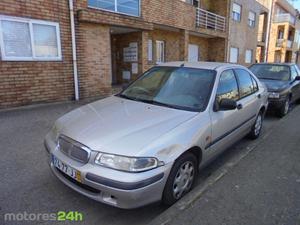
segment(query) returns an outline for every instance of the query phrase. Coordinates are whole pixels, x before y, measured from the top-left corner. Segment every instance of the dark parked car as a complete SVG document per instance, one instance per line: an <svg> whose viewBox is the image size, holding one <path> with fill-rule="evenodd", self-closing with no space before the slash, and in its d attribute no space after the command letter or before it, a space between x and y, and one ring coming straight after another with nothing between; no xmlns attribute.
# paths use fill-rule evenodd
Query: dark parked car
<svg viewBox="0 0 300 225"><path fill-rule="evenodd" d="M249 69L258 77L260 81L266 85L269 93L269 109L275 109L280 117L284 117L288 113L290 108L290 104L295 101L300 99L300 71L297 65L290 63L275 64L269 63L261 63L252 65Z"/></svg>

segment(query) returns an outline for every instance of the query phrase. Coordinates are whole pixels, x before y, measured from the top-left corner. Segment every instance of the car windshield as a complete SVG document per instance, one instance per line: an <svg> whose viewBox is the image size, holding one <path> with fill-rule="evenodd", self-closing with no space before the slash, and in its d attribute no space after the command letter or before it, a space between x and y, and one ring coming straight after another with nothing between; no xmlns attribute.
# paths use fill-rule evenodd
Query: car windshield
<svg viewBox="0 0 300 225"><path fill-rule="evenodd" d="M249 69L260 79L278 80L283 81L289 81L290 79L290 71L289 66L281 65L271 65L265 64L267 65L259 64L255 64L257 65L252 65Z"/></svg>
<svg viewBox="0 0 300 225"><path fill-rule="evenodd" d="M138 79L133 83L118 96L129 99L167 107L191 111L201 111L205 110L208 100L210 96L216 73L214 70L210 70L179 67L154 67Z"/></svg>

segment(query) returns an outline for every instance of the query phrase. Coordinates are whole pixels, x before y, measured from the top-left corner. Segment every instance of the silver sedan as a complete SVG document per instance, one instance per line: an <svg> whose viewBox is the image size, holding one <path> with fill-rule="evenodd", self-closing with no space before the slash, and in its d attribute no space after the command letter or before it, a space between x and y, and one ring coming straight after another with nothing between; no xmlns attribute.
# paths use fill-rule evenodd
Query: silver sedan
<svg viewBox="0 0 300 225"><path fill-rule="evenodd" d="M262 127L263 120L268 104L268 97L266 88L246 67L222 63L198 63L174 62L159 65L146 72L119 94L81 107L59 118L45 139L45 146L49 156L49 164L55 176L65 184L76 191L92 199L120 208L134 208L162 200L162 202L169 205L174 203L191 190L198 172L218 155L240 139L247 135L254 139L259 137Z"/></svg>

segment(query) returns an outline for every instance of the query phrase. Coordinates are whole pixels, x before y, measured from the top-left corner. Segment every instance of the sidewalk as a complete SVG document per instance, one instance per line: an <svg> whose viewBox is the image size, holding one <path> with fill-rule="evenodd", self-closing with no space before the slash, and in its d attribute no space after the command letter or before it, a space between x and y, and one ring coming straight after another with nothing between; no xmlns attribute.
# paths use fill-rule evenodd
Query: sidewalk
<svg viewBox="0 0 300 225"><path fill-rule="evenodd" d="M180 201L150 223L152 224L193 225L237 225L245 224L250 225L278 224L295 225L300 224L300 107L298 106L285 118L279 121L273 128L269 135L259 143L257 147L232 168L226 175L218 178L214 184L209 187L202 193L196 193L197 191L186 196L189 199L195 198L188 207L180 207L183 205Z"/></svg>

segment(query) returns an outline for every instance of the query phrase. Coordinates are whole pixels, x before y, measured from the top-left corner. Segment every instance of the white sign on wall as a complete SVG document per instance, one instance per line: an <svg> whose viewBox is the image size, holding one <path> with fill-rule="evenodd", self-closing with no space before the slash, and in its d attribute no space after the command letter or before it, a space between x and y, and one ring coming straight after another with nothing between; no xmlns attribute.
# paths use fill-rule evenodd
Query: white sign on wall
<svg viewBox="0 0 300 225"><path fill-rule="evenodd" d="M122 74L123 79L126 80L130 80L131 76L131 75L130 71L123 71Z"/></svg>
<svg viewBox="0 0 300 225"><path fill-rule="evenodd" d="M137 62L138 60L138 44L137 42L133 42L129 44L129 47L124 48L123 51L123 61L126 62Z"/></svg>
<svg viewBox="0 0 300 225"><path fill-rule="evenodd" d="M132 74L138 74L138 63L132 63Z"/></svg>

